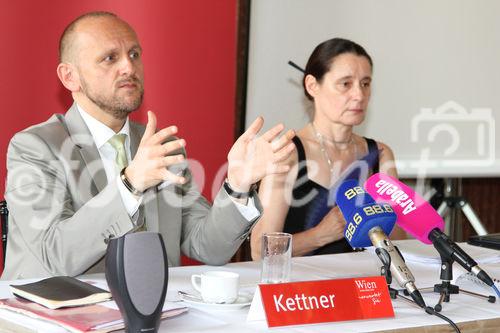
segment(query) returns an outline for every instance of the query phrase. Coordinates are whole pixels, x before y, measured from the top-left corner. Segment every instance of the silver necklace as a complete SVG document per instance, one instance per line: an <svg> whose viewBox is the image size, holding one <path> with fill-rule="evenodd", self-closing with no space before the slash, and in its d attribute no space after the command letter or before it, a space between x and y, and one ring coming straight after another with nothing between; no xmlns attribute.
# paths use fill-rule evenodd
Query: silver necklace
<svg viewBox="0 0 500 333"><path fill-rule="evenodd" d="M354 143L354 135L351 135L351 138L347 141L336 141L329 139L325 138L322 134L317 131L313 123L311 121L311 126L313 130L315 136L320 146L320 149L328 165L330 173L330 175L333 175L334 171L333 163L326 149L326 147L324 141L327 141L335 145L338 144L345 144L349 145ZM357 147L358 146L354 145L354 159L358 158L357 157Z"/></svg>

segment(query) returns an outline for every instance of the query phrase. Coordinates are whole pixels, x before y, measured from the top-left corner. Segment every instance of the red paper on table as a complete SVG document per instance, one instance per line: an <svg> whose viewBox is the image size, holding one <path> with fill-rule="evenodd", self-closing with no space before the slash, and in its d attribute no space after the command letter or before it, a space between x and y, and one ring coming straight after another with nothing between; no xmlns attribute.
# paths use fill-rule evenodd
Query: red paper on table
<svg viewBox="0 0 500 333"><path fill-rule="evenodd" d="M273 284L265 284L259 285L261 296L269 327L307 324L340 321L367 319L389 317L395 317L385 277L380 276L365 277L342 279Z"/></svg>
<svg viewBox="0 0 500 333"><path fill-rule="evenodd" d="M66 329L71 332L109 332L124 328L124 322L119 310L115 309L99 304L95 304L75 307L71 307L55 309L50 309L33 302L19 298L9 298L7 299L0 299L0 309L4 309L25 315L32 318L44 320L58 325ZM188 311L185 306L177 306L164 310L161 316L162 319L172 317Z"/></svg>

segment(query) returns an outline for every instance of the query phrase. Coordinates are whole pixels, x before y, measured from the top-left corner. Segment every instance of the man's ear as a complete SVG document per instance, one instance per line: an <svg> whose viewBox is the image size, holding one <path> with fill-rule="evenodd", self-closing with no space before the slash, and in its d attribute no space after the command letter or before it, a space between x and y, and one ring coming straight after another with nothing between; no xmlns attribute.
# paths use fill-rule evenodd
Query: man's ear
<svg viewBox="0 0 500 333"><path fill-rule="evenodd" d="M319 87L319 85L316 79L313 75L308 74L305 78L304 80L305 84L304 84L307 91L313 98L316 97Z"/></svg>
<svg viewBox="0 0 500 333"><path fill-rule="evenodd" d="M68 90L72 92L76 92L80 90L80 80L78 72L73 64L65 63L60 63L57 68L57 74L61 82Z"/></svg>

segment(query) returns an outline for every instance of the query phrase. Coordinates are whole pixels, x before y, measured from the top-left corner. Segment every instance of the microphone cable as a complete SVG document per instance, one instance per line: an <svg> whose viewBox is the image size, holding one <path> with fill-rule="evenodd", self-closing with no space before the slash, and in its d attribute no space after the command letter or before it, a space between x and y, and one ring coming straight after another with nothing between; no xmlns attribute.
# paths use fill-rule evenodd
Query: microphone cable
<svg viewBox="0 0 500 333"><path fill-rule="evenodd" d="M452 320L438 312L433 308L429 306L428 305L425 309L425 312L429 314L434 315L444 320L450 324L457 333L461 333L460 329L458 327Z"/></svg>
<svg viewBox="0 0 500 333"><path fill-rule="evenodd" d="M496 293L500 300L500 290L498 288L494 283L492 286L493 289Z"/></svg>
<svg viewBox="0 0 500 333"><path fill-rule="evenodd" d="M452 320L438 312L433 308L424 304L425 306L420 305L412 299L406 297L399 293L396 294L396 295L406 301L422 309L427 313L431 315L434 315L442 319L450 324L457 333L462 333L458 327ZM387 281L389 284L392 282L392 278L390 268L391 258L389 254L385 249L381 249L377 248L375 252L383 264L382 271L383 275L386 276Z"/></svg>
<svg viewBox="0 0 500 333"><path fill-rule="evenodd" d="M458 327L452 320L438 312L433 308L430 306L425 306L427 307L423 308L425 312L431 315L434 315L442 319L448 323L449 323L451 327L455 330L456 333L461 333L460 329ZM411 303L415 305L420 308L421 308L418 304L411 299L399 294L398 296L406 301Z"/></svg>

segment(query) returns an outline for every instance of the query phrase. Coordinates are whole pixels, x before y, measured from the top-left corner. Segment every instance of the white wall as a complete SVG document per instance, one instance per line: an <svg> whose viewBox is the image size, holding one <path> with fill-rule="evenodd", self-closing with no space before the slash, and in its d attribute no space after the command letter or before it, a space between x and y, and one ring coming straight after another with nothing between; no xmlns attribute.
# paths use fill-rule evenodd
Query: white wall
<svg viewBox="0 0 500 333"><path fill-rule="evenodd" d="M247 101L247 125L258 115L265 115L267 128L278 122L284 122L287 127L299 129L308 121L305 111L306 104L301 85L302 73L286 64L289 59L304 67L310 54L316 45L329 38L340 37L351 39L364 46L374 61L373 89L367 119L355 132L386 143L394 149L401 177L413 177L420 173L429 176L500 176L500 136L495 136L495 118L500 106L500 1L432 0L405 1L395 0L252 0L250 31L250 44ZM427 167L419 171L417 166L423 166L422 157L427 156ZM487 110L471 111L476 108L491 109Z"/></svg>

